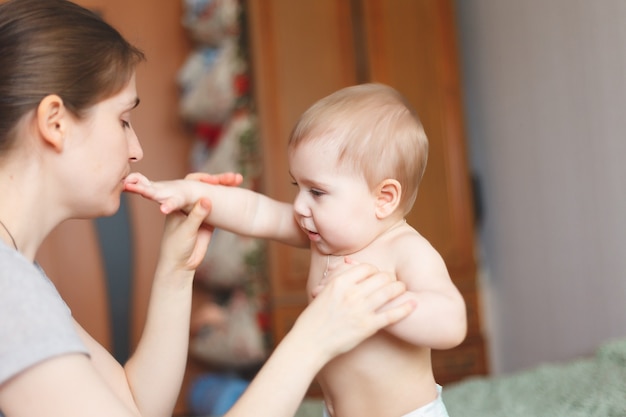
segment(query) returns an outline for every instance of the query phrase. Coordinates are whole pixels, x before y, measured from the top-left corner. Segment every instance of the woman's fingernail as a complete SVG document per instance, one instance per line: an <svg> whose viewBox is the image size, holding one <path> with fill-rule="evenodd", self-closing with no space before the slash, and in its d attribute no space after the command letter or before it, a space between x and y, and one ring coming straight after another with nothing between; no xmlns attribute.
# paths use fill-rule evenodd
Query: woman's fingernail
<svg viewBox="0 0 626 417"><path fill-rule="evenodd" d="M211 202L209 200L202 198L201 200L200 198L200 203L203 208L208 210L209 209L211 208Z"/></svg>

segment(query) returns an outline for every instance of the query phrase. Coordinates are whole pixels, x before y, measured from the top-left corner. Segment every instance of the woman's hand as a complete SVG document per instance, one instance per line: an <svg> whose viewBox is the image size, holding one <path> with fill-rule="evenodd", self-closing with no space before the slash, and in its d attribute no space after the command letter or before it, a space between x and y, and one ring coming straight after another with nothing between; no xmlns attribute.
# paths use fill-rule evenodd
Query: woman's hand
<svg viewBox="0 0 626 417"><path fill-rule="evenodd" d="M355 265L359 263L346 256L343 258L343 262L335 266L328 266L324 275L317 284L311 291L311 297L314 298L323 290L330 280L334 277L338 275L337 272L342 270L344 270L340 268L345 268L345 265Z"/></svg>
<svg viewBox="0 0 626 417"><path fill-rule="evenodd" d="M243 181L243 176L239 173L228 172L219 174L212 174L201 172L195 172L187 175L184 179L191 180L195 180L215 185L236 186L240 185Z"/></svg>
<svg viewBox="0 0 626 417"><path fill-rule="evenodd" d="M204 221L211 211L211 203L207 200L201 199L190 207L188 214L178 210L166 215L160 250L160 254L151 288L151 292L144 329L140 340L133 354L124 365L124 370L132 396L143 416L165 415L173 410L183 378L188 351L191 305L194 275L196 269L204 257L213 231L204 226Z"/></svg>
<svg viewBox="0 0 626 417"><path fill-rule="evenodd" d="M205 255L214 229L204 223L205 218L209 215L211 208L211 202L207 199L200 199L193 207L187 215L181 211L176 211L167 215L164 230L161 247L161 253L160 262L168 262L170 267L184 270L193 271L198 267Z"/></svg>
<svg viewBox="0 0 626 417"><path fill-rule="evenodd" d="M207 199L199 199L188 214L178 210L167 215L161 249L162 255L179 260L173 263L184 269L195 270L204 259L214 228L203 222L211 211L211 201ZM242 175L237 173L210 174L201 172L187 174L186 180L196 180L212 184L231 186L238 186L243 180ZM136 176L136 181L149 185L150 181L141 174L135 173L130 176Z"/></svg>
<svg viewBox="0 0 626 417"><path fill-rule="evenodd" d="M324 288L300 315L292 328L275 349L242 396L225 416L238 417L254 415L273 416L293 416L313 378L327 362L340 354L348 351L379 330L404 318L414 310L415 306L412 302L404 303L383 312L379 311L380 307L405 292L404 284L394 279L390 274L381 272L372 265L347 263L334 270ZM264 404L260 412L259 404Z"/></svg>
<svg viewBox="0 0 626 417"><path fill-rule="evenodd" d="M396 280L392 274L380 271L372 265L351 262L343 265L333 272L321 290L297 320L293 330L301 333L299 337L310 338L310 342L320 348L326 347L329 359L351 349L384 327L397 322L409 315L416 307L414 302L408 302L384 311L378 311L382 306L405 292L405 284Z"/></svg>

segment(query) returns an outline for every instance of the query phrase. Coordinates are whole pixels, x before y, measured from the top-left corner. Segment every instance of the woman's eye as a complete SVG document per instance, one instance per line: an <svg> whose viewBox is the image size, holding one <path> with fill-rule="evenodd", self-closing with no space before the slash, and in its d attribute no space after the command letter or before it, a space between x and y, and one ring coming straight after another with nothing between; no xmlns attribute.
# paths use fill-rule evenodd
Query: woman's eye
<svg viewBox="0 0 626 417"><path fill-rule="evenodd" d="M318 197L323 195L324 193L322 191L314 189L311 189L310 192L314 197Z"/></svg>
<svg viewBox="0 0 626 417"><path fill-rule="evenodd" d="M129 121L123 120L122 119L122 124L123 128L130 128L130 126L131 126Z"/></svg>

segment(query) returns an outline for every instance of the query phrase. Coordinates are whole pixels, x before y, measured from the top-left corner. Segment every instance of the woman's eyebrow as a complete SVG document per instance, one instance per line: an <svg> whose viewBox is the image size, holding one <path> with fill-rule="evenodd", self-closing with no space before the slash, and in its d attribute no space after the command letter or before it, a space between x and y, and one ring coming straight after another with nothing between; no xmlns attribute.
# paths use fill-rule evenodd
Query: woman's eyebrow
<svg viewBox="0 0 626 417"><path fill-rule="evenodd" d="M140 104L140 100L139 97L135 97L134 102L131 102L131 105L129 106L129 110L131 110L135 108Z"/></svg>
<svg viewBox="0 0 626 417"><path fill-rule="evenodd" d="M136 108L140 103L140 99L137 97L134 98L129 100L128 100L126 105L123 108L125 112L128 112Z"/></svg>

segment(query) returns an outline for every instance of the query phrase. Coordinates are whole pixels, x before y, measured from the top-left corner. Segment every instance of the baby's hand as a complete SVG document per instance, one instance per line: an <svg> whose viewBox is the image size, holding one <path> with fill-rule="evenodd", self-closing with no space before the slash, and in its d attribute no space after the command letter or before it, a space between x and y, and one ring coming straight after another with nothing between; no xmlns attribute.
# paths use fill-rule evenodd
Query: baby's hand
<svg viewBox="0 0 626 417"><path fill-rule="evenodd" d="M145 198L152 200L160 204L160 209L162 213L167 214L179 209L189 211L191 205L187 207L181 194L175 185L168 185L169 183L165 181L161 182L152 182L146 177L139 173L131 173L126 178L124 182L124 187L125 191L132 192L140 195Z"/></svg>
<svg viewBox="0 0 626 417"><path fill-rule="evenodd" d="M215 185L234 186L240 185L243 180L242 174L229 172L215 175L211 174L199 172L188 174L184 180L164 181L151 182L147 177L139 173L132 173L127 176L124 182L125 191L132 192L159 203L161 212L167 214L180 210L184 212L189 212L200 196L193 185L194 181L202 182Z"/></svg>
<svg viewBox="0 0 626 417"><path fill-rule="evenodd" d="M125 190L129 190L128 186L130 185L131 187L136 186L148 186L150 185L150 181L143 175L137 172L133 172L135 173L130 173L124 180Z"/></svg>
<svg viewBox="0 0 626 417"><path fill-rule="evenodd" d="M151 183L149 179L140 173L136 172L137 173L130 173L124 180L124 191L136 193L143 196L147 198L151 198L150 196L152 192Z"/></svg>

